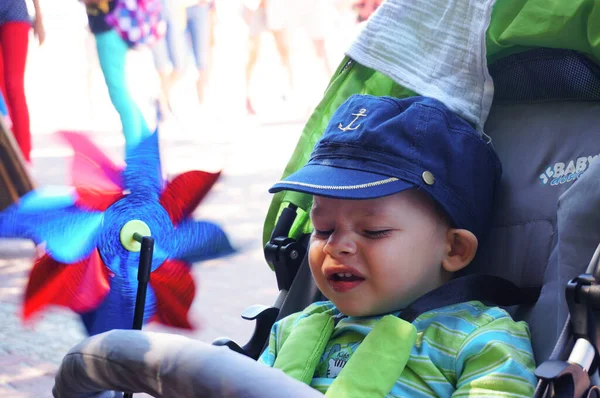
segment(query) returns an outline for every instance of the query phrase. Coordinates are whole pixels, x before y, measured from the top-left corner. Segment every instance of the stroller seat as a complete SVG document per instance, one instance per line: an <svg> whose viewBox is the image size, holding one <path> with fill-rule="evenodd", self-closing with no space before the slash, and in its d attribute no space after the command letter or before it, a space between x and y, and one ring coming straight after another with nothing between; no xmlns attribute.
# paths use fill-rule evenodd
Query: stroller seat
<svg viewBox="0 0 600 398"><path fill-rule="evenodd" d="M541 295L534 306L525 305L510 310L515 318L530 323L534 352L538 363L549 359L569 313L563 290L569 280L584 272L600 240L600 229L595 226L592 213L600 197L600 191L594 191L594 176L588 174L585 193L570 189L593 165L600 152L600 67L584 55L573 51L541 48L513 55L494 63L489 69L495 83L494 103L485 127L485 133L490 137L503 165L503 176L497 197L490 234L479 250L474 262L467 267L465 274L487 274L502 277L524 288L541 288ZM322 297L312 280L307 264L302 264L277 319L301 310ZM573 197L579 202L582 214L573 214L573 208L561 208L560 203Z"/></svg>
<svg viewBox="0 0 600 398"><path fill-rule="evenodd" d="M536 304L526 304L508 308L515 319L527 321L531 330L534 353L538 364L550 359L565 360L574 344L568 321L569 310L564 290L570 280L585 272L600 240L600 198L600 162L596 162L600 147L600 67L586 56L575 51L540 48L511 55L489 66L495 85L494 103L485 127L503 164L503 178L496 198L491 232L481 246L477 256L464 273L494 275L508 280L522 288L542 288ZM290 396L311 396L315 394L272 368L258 369L247 359L234 359L225 348L205 346L192 340L132 331L115 331L90 338L70 352L71 360L63 362L62 375L69 373L69 380L78 380L69 391L94 391L125 388L164 396L158 386L164 374L170 376L169 394L183 395L202 390L203 396L280 396L283 391ZM305 258L296 270L274 270L289 280L276 304L271 307L255 307L244 317L257 320L256 333L245 350L229 341L220 342L256 357L264 347L272 321L302 310L322 297L314 283ZM286 240L289 227L277 225L269 243L285 242L300 250L306 247L307 235L293 242ZM219 375L213 372L209 381L198 376L207 372L207 357L217 361L225 373ZM126 383L116 375L124 370L123 366L136 369L144 375ZM252 388L257 385L248 378L248 373L260 379L269 378L269 390ZM214 377L224 377L228 369L237 375L217 382ZM116 352L107 346L108 341L129 352ZM279 223L291 223L294 219L281 216ZM137 344L125 344L135 337ZM197 361L190 354L197 353Z"/></svg>

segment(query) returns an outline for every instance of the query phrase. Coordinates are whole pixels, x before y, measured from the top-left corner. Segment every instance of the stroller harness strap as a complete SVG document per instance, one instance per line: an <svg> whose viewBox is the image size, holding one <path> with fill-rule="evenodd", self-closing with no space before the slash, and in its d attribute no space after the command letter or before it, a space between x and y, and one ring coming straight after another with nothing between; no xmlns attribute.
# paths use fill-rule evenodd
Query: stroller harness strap
<svg viewBox="0 0 600 398"><path fill-rule="evenodd" d="M417 329L412 323L421 315L432 310L469 301L480 301L502 306L509 306L521 304L532 304L536 302L540 292L540 288L520 288L508 280L490 275L467 275L453 280L417 299L397 316L393 315L385 315L374 325L327 390L326 396L335 397L341 396L348 397L385 396L393 387L405 368L417 338ZM280 369L289 376L306 384L311 385L316 369L333 334L336 316L329 312L314 312L308 310L307 316L300 319L291 330L278 352L273 367Z"/></svg>
<svg viewBox="0 0 600 398"><path fill-rule="evenodd" d="M310 384L319 361L332 334L334 329L334 319L330 314L324 313L317 313L300 320L289 335L277 356L273 367L281 370L289 376L306 384Z"/></svg>
<svg viewBox="0 0 600 398"><path fill-rule="evenodd" d="M420 315L431 310L464 302L477 300L487 304L499 306L510 306L528 304L534 304L538 299L541 289L537 287L525 288L519 287L510 281L493 275L472 274L454 279L422 296L409 305L399 316L408 322L412 322Z"/></svg>
<svg viewBox="0 0 600 398"><path fill-rule="evenodd" d="M327 390L326 396L337 397L358 398L368 396L385 396L392 388L406 366L417 337L417 332L414 325L393 315L387 315L379 320L365 338ZM334 329L334 317L328 313L315 313L298 321L278 353L273 367L281 370L289 376L306 384L310 385L320 360Z"/></svg>
<svg viewBox="0 0 600 398"><path fill-rule="evenodd" d="M356 350L342 370L329 387L325 395L329 397L345 397L349 398L376 397L383 397L387 395L402 373L409 359L411 351L417 339L417 331L415 326L410 323L392 315L386 315L378 321Z"/></svg>

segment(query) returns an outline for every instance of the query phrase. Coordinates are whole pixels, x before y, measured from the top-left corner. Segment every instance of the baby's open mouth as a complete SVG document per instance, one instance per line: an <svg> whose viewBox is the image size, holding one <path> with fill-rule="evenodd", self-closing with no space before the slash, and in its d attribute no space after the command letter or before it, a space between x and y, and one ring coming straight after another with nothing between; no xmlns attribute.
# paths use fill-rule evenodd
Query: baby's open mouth
<svg viewBox="0 0 600 398"><path fill-rule="evenodd" d="M364 280L364 278L362 278L352 274L352 273L347 272L345 273L336 273L331 275L328 279L334 281L351 281Z"/></svg>
<svg viewBox="0 0 600 398"><path fill-rule="evenodd" d="M333 290L339 293L344 293L349 291L360 285L365 279L365 278L355 275L349 272L338 272L330 275L327 279L330 286Z"/></svg>

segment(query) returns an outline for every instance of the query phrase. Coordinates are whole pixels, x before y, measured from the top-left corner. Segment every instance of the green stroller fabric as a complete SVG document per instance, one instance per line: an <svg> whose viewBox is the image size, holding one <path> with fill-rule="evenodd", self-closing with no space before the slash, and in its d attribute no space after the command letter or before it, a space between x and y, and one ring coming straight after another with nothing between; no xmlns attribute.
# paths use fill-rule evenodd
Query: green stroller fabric
<svg viewBox="0 0 600 398"><path fill-rule="evenodd" d="M525 51L537 47L561 48L575 50L586 54L600 64L600 24L593 22L600 20L600 3L596 0L496 0L486 38L488 64L514 53ZM418 94L397 84L390 78L381 73L357 63L345 56L331 80L322 99L307 122L297 145L284 171L282 178L286 177L300 168L306 163L315 144L319 139L333 112L348 98L354 94L366 94L404 98ZM293 239L312 230L308 212L312 204L311 195L288 191L284 191L274 196L267 214L263 231L263 246L269 240L275 224L280 213L290 202L298 206L298 215L289 235Z"/></svg>

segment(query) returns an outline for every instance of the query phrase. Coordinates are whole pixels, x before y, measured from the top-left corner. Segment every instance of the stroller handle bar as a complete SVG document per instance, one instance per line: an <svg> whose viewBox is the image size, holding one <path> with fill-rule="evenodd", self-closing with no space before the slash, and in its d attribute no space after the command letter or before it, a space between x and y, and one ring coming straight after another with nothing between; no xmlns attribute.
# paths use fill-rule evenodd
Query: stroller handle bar
<svg viewBox="0 0 600 398"><path fill-rule="evenodd" d="M147 393L156 397L238 397L253 398L298 397L315 398L324 396L309 386L286 375L282 371L259 364L252 359L236 353L225 347L219 347L178 335L135 330L113 330L88 338L71 349L64 359L57 373L53 393L54 397L69 398L93 398L120 396L106 391L125 391L133 393Z"/></svg>

